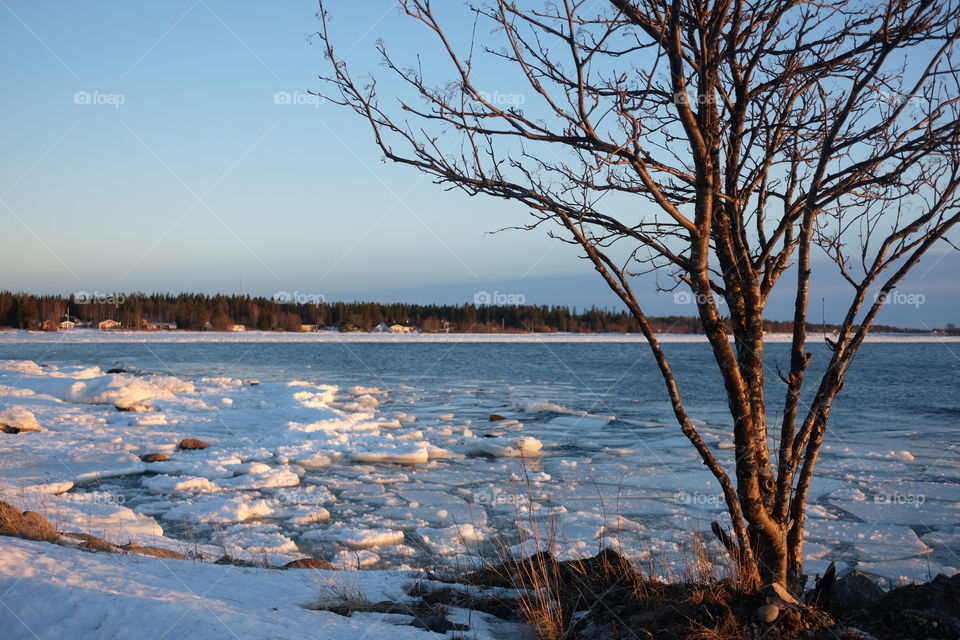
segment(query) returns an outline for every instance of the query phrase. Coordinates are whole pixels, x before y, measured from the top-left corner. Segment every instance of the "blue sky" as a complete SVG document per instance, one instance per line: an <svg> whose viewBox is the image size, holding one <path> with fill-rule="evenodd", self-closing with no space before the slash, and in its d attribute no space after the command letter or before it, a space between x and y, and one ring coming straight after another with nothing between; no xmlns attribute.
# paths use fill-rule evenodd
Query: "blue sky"
<svg viewBox="0 0 960 640"><path fill-rule="evenodd" d="M0 212L4 237L0 261L0 288L41 292L102 291L239 292L262 295L288 290L334 298L454 302L471 301L478 290L522 295L531 303L614 306L616 302L573 249L547 238L545 232L488 232L524 220L524 212L511 204L446 192L411 169L383 163L367 129L353 114L308 97L329 65L308 37L318 29L315 1L253 2L199 1L62 3L45 0L1 0L0 51L5 100L0 101ZM379 36L395 51L409 50L423 35L386 0L335 3L332 27L355 72L378 68L373 48ZM900 290L924 294L922 307L890 306L880 321L916 326L939 326L960 319L955 273L960 265L955 254L932 256ZM691 314L693 307L677 307L671 294L655 294L652 280L641 284L650 312ZM824 298L828 319L837 319L842 284L824 278L814 296ZM788 318L787 301L774 301L770 317Z"/></svg>

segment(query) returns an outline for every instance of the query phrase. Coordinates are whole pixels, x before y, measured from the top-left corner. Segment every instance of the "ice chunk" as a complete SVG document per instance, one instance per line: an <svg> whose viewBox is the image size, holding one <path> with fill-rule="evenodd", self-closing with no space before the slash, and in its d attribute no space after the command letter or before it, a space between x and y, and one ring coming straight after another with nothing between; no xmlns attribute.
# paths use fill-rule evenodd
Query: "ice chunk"
<svg viewBox="0 0 960 640"><path fill-rule="evenodd" d="M534 457L538 455L543 446L540 440L532 437L528 437L517 439L502 437L474 438L468 442L468 452L472 455L486 455L496 457Z"/></svg>

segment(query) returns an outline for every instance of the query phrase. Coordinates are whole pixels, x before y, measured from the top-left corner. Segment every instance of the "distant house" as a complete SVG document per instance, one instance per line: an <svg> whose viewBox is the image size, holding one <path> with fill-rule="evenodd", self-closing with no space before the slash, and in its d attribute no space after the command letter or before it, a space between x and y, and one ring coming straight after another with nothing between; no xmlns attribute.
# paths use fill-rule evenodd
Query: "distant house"
<svg viewBox="0 0 960 640"><path fill-rule="evenodd" d="M384 322L381 322L373 328L373 332L382 333L390 333L390 325Z"/></svg>
<svg viewBox="0 0 960 640"><path fill-rule="evenodd" d="M121 323L115 320L111 319L100 321L97 326L99 330L115 330L121 328Z"/></svg>
<svg viewBox="0 0 960 640"><path fill-rule="evenodd" d="M233 324L228 327L228 331L235 332L243 332L247 330L246 326L242 324Z"/></svg>
<svg viewBox="0 0 960 640"><path fill-rule="evenodd" d="M164 330L175 330L177 327L175 322L160 322L143 320L141 325L143 330L151 331Z"/></svg>
<svg viewBox="0 0 960 640"><path fill-rule="evenodd" d="M314 324L300 324L300 332L313 332L322 330L322 325Z"/></svg>
<svg viewBox="0 0 960 640"><path fill-rule="evenodd" d="M417 331L417 326L410 323L393 323L389 325L389 331L392 333L412 333Z"/></svg>
<svg viewBox="0 0 960 640"><path fill-rule="evenodd" d="M64 320L59 323L59 329L64 330L70 330L76 328L77 324L76 322L69 320Z"/></svg>

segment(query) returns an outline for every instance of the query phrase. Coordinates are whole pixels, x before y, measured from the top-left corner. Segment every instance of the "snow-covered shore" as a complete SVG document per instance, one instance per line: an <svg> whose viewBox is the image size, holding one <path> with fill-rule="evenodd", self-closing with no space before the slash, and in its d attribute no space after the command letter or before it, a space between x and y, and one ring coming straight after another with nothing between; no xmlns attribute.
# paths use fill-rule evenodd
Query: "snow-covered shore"
<svg viewBox="0 0 960 640"><path fill-rule="evenodd" d="M93 534L119 545L131 542L174 550L205 562L84 553L43 543L0 538L0 619L31 630L16 637L101 637L122 637L134 619L161 630L188 608L173 637L224 637L235 618L239 637L302 637L304 628L329 630L331 639L377 630L367 637L427 633L406 626L395 632L390 616L345 618L303 609L335 572L253 569L209 563L225 554L271 567L305 556L324 557L343 570L332 580L359 582L373 600L399 598L423 568L479 565L487 544L505 544L520 556L537 548L517 533L552 526L561 558L584 557L606 544L668 577L681 568L694 536L725 515L713 481L672 425L649 422L609 428L615 419L536 400L502 409L508 419L482 425L460 417L458 407L431 402L384 409L392 389L318 383L314 380L248 380L217 375L185 377L105 371L96 366L42 366L30 361L0 361L0 421L20 433L0 433L0 500L45 515L60 530ZM955 444L944 447L912 439L910 451L888 445L902 436L876 430L865 439L849 434L825 448L821 475L813 487L806 551L811 574L835 558L894 584L955 571L960 535L960 463ZM720 452L730 449L729 437L722 425L700 424L705 440ZM576 451L555 444L570 431L593 434L590 450ZM177 450L182 438L199 438L211 446L202 450ZM77 626L60 635L59 620L72 616ZM141 454L164 453L169 461L146 463ZM480 639L487 637L483 622L472 628ZM55 619L49 602L65 601ZM136 625L130 636L144 637Z"/></svg>
<svg viewBox="0 0 960 640"><path fill-rule="evenodd" d="M427 640L453 637L410 626L411 616L358 612L349 617L308 607L320 601L337 604L339 599L354 599L358 602L413 602L407 592L416 579L402 572L368 571L276 570L103 553L86 553L46 543L0 537L0 636L8 640L181 639L212 640L231 638L245 640L322 638L326 640L353 640L387 638L394 640ZM451 608L446 619L470 627L471 639L484 640L518 636L517 625L504 624L487 614Z"/></svg>

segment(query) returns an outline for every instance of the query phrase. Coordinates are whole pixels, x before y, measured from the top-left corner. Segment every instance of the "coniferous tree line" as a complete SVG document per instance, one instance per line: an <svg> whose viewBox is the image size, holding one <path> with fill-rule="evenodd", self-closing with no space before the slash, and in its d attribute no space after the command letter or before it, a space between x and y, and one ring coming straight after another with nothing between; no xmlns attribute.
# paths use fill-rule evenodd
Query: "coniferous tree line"
<svg viewBox="0 0 960 640"><path fill-rule="evenodd" d="M511 332L637 333L639 329L634 318L625 312L594 307L579 311L575 307L536 305L450 305L364 302L295 303L245 295L167 294L137 293L85 298L76 296L38 295L0 291L0 326L19 329L56 330L62 320L68 319L82 326L94 326L102 320L115 319L126 330L175 329L225 331L238 328L272 331L301 331L305 328L334 329L345 331L372 331L379 323L411 325L424 332L455 332L478 333ZM700 319L692 316L667 316L654 319L658 332L692 334L701 333ZM791 321L765 321L767 332L780 333L792 331ZM834 325L809 325L810 332L832 332ZM880 331L913 332L918 330L881 326ZM947 332L958 333L954 325L948 325Z"/></svg>

